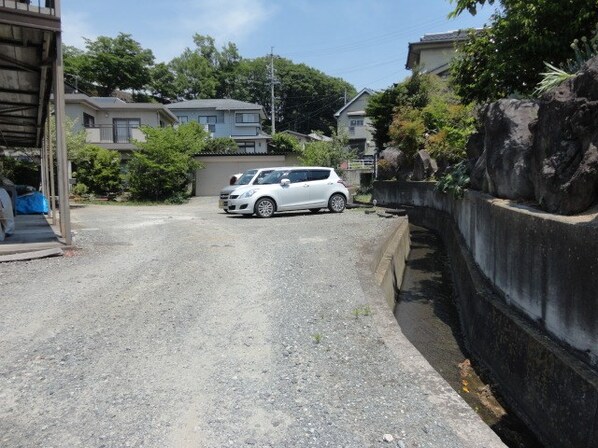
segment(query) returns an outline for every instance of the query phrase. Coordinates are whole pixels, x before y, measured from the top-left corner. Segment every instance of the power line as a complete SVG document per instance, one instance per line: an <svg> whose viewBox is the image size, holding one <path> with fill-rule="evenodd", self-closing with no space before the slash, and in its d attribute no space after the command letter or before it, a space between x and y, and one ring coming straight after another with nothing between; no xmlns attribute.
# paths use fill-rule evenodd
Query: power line
<svg viewBox="0 0 598 448"><path fill-rule="evenodd" d="M325 56L331 54L337 54L346 51L353 51L369 47L384 41L388 41L392 38L403 37L414 34L412 33L419 29L428 29L433 26L447 22L445 18L441 18L423 22L409 27L405 27L400 30L371 37L352 42L330 47L318 47L310 49L304 49L297 51L287 51L285 55L296 56L308 55L314 57Z"/></svg>

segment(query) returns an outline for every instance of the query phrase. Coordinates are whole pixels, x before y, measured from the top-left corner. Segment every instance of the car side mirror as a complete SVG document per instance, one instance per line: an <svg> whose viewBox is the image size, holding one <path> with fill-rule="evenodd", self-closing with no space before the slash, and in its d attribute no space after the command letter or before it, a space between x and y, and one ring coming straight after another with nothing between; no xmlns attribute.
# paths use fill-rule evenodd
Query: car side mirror
<svg viewBox="0 0 598 448"><path fill-rule="evenodd" d="M289 179L285 178L283 178L282 180L281 178L280 185L284 187L290 185L290 183L291 183Z"/></svg>

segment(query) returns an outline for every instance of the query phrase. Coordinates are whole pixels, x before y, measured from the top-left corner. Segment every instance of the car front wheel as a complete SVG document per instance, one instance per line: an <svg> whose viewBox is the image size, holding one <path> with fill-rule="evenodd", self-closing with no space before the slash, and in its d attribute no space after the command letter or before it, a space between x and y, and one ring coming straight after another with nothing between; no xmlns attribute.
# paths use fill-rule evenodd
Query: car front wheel
<svg viewBox="0 0 598 448"><path fill-rule="evenodd" d="M336 193L338 194L334 194L330 197L328 206L329 210L333 213L339 213L343 212L346 206L346 201L345 197L341 194Z"/></svg>
<svg viewBox="0 0 598 448"><path fill-rule="evenodd" d="M258 200L256 204L254 209L257 216L261 218L267 218L271 217L274 213L275 209L275 205L272 199L267 198L263 198Z"/></svg>

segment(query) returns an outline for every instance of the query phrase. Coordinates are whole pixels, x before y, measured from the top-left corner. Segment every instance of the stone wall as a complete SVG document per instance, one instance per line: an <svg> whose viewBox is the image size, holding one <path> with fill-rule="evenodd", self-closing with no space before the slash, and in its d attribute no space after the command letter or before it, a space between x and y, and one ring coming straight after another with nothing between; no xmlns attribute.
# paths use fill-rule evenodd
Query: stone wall
<svg viewBox="0 0 598 448"><path fill-rule="evenodd" d="M598 446L598 364L597 360L598 338L598 218L591 216L576 219L553 216L518 207L511 207L508 203L477 192L467 192L464 199L457 200L434 191L432 184L417 182L375 182L374 195L379 204L390 205L408 204L415 207L409 210L409 221L438 231L447 245L459 298L458 305L467 346L477 360L486 366L509 399L510 404L549 446Z"/></svg>

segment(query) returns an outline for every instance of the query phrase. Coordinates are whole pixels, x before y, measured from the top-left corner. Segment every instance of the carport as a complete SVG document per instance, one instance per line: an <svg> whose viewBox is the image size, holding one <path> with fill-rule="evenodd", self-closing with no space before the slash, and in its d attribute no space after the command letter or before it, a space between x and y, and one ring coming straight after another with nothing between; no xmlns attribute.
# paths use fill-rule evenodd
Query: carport
<svg viewBox="0 0 598 448"><path fill-rule="evenodd" d="M0 147L7 153L26 150L38 156L41 166L41 177L42 191L51 205L50 215L53 224L58 224L60 243L68 245L72 243L68 197L68 179L66 147L64 129L64 93L61 40L60 0L24 0L18 1L0 0ZM18 219L13 243L7 238L5 247L18 243L25 245L29 242L39 243L40 235L30 231L37 226L26 224L32 220ZM54 88L54 111L56 127L56 139L53 143L50 138L50 95ZM49 235L50 221L41 233ZM23 224L19 229L19 220Z"/></svg>

